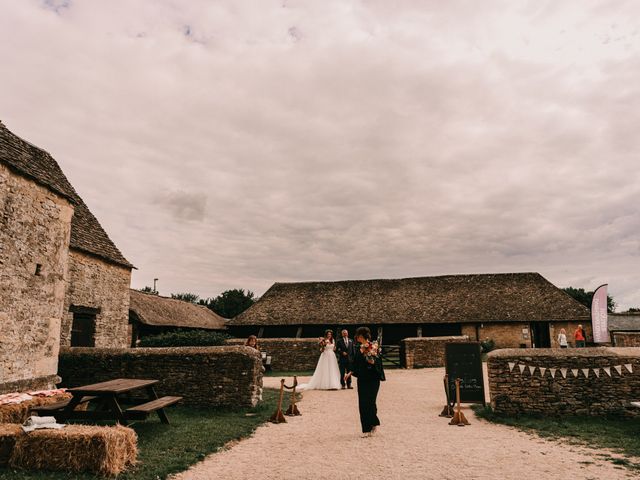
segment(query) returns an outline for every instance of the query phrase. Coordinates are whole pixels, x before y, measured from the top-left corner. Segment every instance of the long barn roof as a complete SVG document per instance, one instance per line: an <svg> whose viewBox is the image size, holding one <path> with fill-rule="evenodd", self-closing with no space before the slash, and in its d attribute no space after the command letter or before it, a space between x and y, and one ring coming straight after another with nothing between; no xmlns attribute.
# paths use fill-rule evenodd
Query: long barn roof
<svg viewBox="0 0 640 480"><path fill-rule="evenodd" d="M114 244L90 210L72 186L55 160L49 153L31 144L9 131L4 124L0 121L0 163L4 164L17 173L30 179L69 200L74 206L74 214L72 219L71 230L70 247L101 258L109 262L129 268L133 267Z"/></svg>
<svg viewBox="0 0 640 480"><path fill-rule="evenodd" d="M244 312L228 322L228 326L253 325L355 324L507 322L520 321L555 321L588 320L589 310L537 273L504 273L436 276L400 279L323 282L275 283L257 302Z"/></svg>

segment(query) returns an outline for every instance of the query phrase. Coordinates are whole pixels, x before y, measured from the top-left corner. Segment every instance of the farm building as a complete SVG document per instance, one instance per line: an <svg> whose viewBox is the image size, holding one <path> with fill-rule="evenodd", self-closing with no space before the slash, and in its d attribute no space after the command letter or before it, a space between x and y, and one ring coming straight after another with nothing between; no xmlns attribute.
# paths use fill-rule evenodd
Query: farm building
<svg viewBox="0 0 640 480"><path fill-rule="evenodd" d="M466 335L473 340L493 339L498 347L554 347L559 329L564 327L570 334L581 322L590 336L589 310L537 273L505 273L438 276L387 280L367 280L324 282L276 283L249 309L228 322L231 333L244 337L253 333L264 338L291 337L318 337L328 328L338 329L346 326L352 333L357 326L366 325L388 345L398 344L404 338Z"/></svg>
<svg viewBox="0 0 640 480"><path fill-rule="evenodd" d="M48 153L13 134L0 121L0 287L0 327L3 333L0 337L0 391L30 386L34 388L50 385L56 380L57 358L60 345L107 346L127 346L129 290L132 265L125 259L71 185L58 164Z"/></svg>
<svg viewBox="0 0 640 480"><path fill-rule="evenodd" d="M640 313L620 313L616 314L608 313L608 329L614 346L625 347L636 347L640 346Z"/></svg>
<svg viewBox="0 0 640 480"><path fill-rule="evenodd" d="M138 341L145 336L154 335L174 330L226 330L225 320L207 307L176 299L164 297L155 294L147 293L132 289L130 293L129 322L131 326L130 346L135 347Z"/></svg>

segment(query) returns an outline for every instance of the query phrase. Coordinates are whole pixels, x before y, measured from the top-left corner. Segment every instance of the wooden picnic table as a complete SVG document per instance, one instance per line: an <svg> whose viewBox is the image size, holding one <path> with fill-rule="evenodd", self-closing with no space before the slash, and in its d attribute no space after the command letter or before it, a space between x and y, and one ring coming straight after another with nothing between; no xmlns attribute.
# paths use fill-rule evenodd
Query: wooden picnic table
<svg viewBox="0 0 640 480"><path fill-rule="evenodd" d="M168 424L169 420L163 409L180 401L183 397L169 396L159 398L153 386L160 381L148 379L132 379L121 378L112 380L68 389L68 392L72 394L72 398L55 404L34 408L33 411L53 416L58 420L62 421L71 419L92 420L114 420L126 426L130 421L143 420L147 418L149 414L156 411L162 423ZM128 408L123 408L118 397L123 394L142 389L146 391L148 401L144 403ZM80 404L94 401L95 409L91 410L75 410Z"/></svg>

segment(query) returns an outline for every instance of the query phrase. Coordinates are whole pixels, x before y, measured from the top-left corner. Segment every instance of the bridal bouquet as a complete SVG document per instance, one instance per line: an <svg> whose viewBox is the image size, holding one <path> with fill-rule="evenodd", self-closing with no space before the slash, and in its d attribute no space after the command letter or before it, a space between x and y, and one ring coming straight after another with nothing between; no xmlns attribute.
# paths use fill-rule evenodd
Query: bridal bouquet
<svg viewBox="0 0 640 480"><path fill-rule="evenodd" d="M379 347L378 342L366 341L360 345L360 350L364 357L369 360L376 358L379 354Z"/></svg>
<svg viewBox="0 0 640 480"><path fill-rule="evenodd" d="M324 338L319 338L319 340L320 352L324 352L325 347L327 342L326 341Z"/></svg>

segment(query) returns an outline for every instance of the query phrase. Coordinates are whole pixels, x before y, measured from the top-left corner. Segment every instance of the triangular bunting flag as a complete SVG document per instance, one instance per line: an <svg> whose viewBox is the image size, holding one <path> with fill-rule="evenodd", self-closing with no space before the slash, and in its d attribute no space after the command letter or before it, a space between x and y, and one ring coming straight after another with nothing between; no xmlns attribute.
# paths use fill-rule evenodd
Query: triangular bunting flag
<svg viewBox="0 0 640 480"><path fill-rule="evenodd" d="M629 373L632 373L632 364L626 364L624 365L626 369L627 369Z"/></svg>
<svg viewBox="0 0 640 480"><path fill-rule="evenodd" d="M543 377L544 377L545 373L547 369L546 367L539 367L540 372L540 376Z"/></svg>
<svg viewBox="0 0 640 480"><path fill-rule="evenodd" d="M606 374L610 377L611 377L611 367L602 367Z"/></svg>
<svg viewBox="0 0 640 480"><path fill-rule="evenodd" d="M589 370L588 368L584 368L580 370L584 373L585 378L588 378L589 374Z"/></svg>
<svg viewBox="0 0 640 480"><path fill-rule="evenodd" d="M516 364L514 363L516 362L508 362L509 370L511 372L512 372Z"/></svg>
<svg viewBox="0 0 640 480"><path fill-rule="evenodd" d="M600 374L599 368L596 368L592 369L596 377L599 378Z"/></svg>
<svg viewBox="0 0 640 480"><path fill-rule="evenodd" d="M617 365L615 366L614 367L616 371L617 371L620 376L622 376L622 365Z"/></svg>
<svg viewBox="0 0 640 480"><path fill-rule="evenodd" d="M521 374L522 374L525 368L525 365L521 364L518 364L519 369Z"/></svg>
<svg viewBox="0 0 640 480"><path fill-rule="evenodd" d="M560 368L561 373L564 379L565 378L566 380L567 374L568 369L566 368Z"/></svg>
<svg viewBox="0 0 640 480"><path fill-rule="evenodd" d="M550 374L552 379L554 378L557 370L556 368L549 368Z"/></svg>
<svg viewBox="0 0 640 480"><path fill-rule="evenodd" d="M579 370L577 369L571 369L571 371L574 377L577 378L578 376L578 374Z"/></svg>
<svg viewBox="0 0 640 480"><path fill-rule="evenodd" d="M532 374L532 377L537 367L533 366L528 366L528 368L531 376Z"/></svg>

